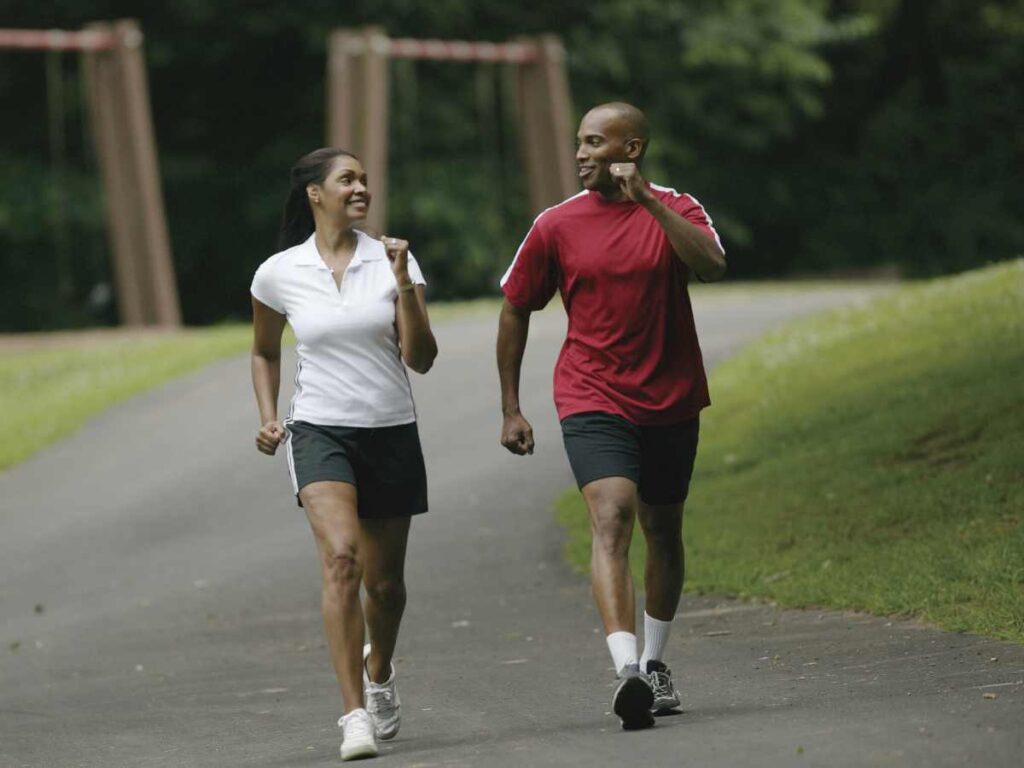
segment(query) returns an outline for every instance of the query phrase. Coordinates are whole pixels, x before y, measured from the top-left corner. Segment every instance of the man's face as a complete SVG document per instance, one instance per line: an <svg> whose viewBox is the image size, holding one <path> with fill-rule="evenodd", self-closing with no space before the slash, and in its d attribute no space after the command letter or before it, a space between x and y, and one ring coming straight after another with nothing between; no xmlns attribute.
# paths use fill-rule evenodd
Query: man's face
<svg viewBox="0 0 1024 768"><path fill-rule="evenodd" d="M577 137L576 160L580 179L585 189L616 196L620 193L619 186L612 178L609 171L610 164L618 162L635 162L637 153L627 142L632 138L628 135L621 119L612 111L596 109L587 113L581 121Z"/></svg>

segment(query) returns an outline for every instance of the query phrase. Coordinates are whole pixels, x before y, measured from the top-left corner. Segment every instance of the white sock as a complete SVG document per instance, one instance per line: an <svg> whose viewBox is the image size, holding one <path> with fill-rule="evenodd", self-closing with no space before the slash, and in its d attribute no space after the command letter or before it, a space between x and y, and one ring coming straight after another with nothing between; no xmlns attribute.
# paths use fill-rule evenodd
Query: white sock
<svg viewBox="0 0 1024 768"><path fill-rule="evenodd" d="M637 664L637 642L635 634L623 631L617 631L608 635L606 639L613 661L617 673L621 673L622 669L629 664Z"/></svg>
<svg viewBox="0 0 1024 768"><path fill-rule="evenodd" d="M650 616L644 611L644 649L639 664L642 672L647 672L647 661L652 660L661 661L668 639L672 623L671 621L661 621Z"/></svg>

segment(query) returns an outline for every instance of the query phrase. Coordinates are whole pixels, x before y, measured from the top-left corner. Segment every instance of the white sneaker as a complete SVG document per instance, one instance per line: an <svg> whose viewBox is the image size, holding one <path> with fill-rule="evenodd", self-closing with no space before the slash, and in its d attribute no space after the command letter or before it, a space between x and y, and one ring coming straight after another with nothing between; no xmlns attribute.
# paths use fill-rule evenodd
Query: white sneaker
<svg viewBox="0 0 1024 768"><path fill-rule="evenodd" d="M376 683L370 680L366 668L366 663L371 650L371 644L365 644L363 651L363 678L366 704L366 708L374 722L380 739L385 740L394 738L398 733L401 722L401 705L396 686L396 672L392 662L388 680L383 683Z"/></svg>
<svg viewBox="0 0 1024 768"><path fill-rule="evenodd" d="M373 720L367 711L362 708L358 708L340 718L337 724L343 729L343 739L340 749L342 761L375 757L379 754L376 742L376 731Z"/></svg>

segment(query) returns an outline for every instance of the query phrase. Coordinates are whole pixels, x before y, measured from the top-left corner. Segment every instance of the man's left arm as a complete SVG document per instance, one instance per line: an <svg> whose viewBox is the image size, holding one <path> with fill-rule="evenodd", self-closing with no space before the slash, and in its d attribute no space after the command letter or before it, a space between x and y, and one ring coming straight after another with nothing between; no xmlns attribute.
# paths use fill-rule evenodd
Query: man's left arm
<svg viewBox="0 0 1024 768"><path fill-rule="evenodd" d="M644 207L656 220L664 231L678 258L684 263L704 282L714 282L722 279L726 273L727 265L724 253L716 241L705 231L663 203L648 187L633 163L615 163L610 166L611 174L618 182L627 196Z"/></svg>

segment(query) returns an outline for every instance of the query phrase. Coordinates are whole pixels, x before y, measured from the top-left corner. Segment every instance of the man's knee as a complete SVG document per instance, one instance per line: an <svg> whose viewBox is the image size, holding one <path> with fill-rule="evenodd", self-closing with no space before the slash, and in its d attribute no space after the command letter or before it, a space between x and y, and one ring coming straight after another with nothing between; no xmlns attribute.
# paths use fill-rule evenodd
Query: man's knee
<svg viewBox="0 0 1024 768"><path fill-rule="evenodd" d="M649 550L656 549L666 553L682 552L682 505L666 505L661 507L642 505L639 514L640 523Z"/></svg>
<svg viewBox="0 0 1024 768"><path fill-rule="evenodd" d="M626 499L605 498L595 502L590 508L592 533L594 545L607 554L620 555L628 552L635 515L634 506Z"/></svg>

